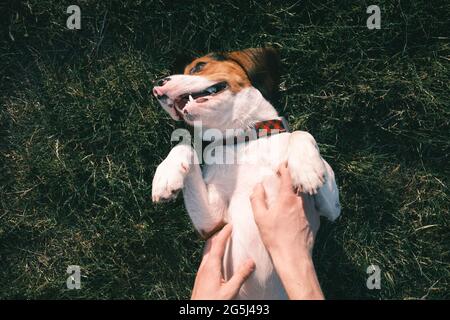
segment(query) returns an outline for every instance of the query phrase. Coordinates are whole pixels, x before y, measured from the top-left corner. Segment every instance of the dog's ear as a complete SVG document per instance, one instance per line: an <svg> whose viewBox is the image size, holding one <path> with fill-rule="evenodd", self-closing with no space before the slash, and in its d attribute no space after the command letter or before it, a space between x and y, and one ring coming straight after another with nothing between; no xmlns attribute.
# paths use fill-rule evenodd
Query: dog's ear
<svg viewBox="0 0 450 320"><path fill-rule="evenodd" d="M175 59L170 69L172 75L173 74L183 74L185 68L188 64L194 60L194 57L185 53L179 53L175 54Z"/></svg>
<svg viewBox="0 0 450 320"><path fill-rule="evenodd" d="M280 67L281 67L279 54L276 48L268 47L266 48L253 48L237 51L230 52L226 54L227 58L236 62L245 70L253 86L261 92L265 98L274 101L277 97L280 78Z"/></svg>

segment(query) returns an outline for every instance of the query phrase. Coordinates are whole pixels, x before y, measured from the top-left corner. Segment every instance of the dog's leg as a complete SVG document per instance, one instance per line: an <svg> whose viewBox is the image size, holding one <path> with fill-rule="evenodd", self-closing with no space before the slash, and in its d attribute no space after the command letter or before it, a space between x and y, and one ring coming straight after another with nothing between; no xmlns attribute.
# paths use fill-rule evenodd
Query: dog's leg
<svg viewBox="0 0 450 320"><path fill-rule="evenodd" d="M183 195L188 213L196 229L202 238L207 239L216 231L224 225L224 219L226 208L226 203L217 191L213 184L206 185L203 179L199 164L194 164L185 179L185 185L183 189Z"/></svg>
<svg viewBox="0 0 450 320"><path fill-rule="evenodd" d="M333 171L326 161L321 158L316 141L309 133L301 131L297 131L292 133L289 138L288 153L288 164L292 178L293 184L302 192L307 194L314 195L316 202L316 206L321 215L327 216L330 220L334 220L339 216L340 212L339 197Z"/></svg>
<svg viewBox="0 0 450 320"><path fill-rule="evenodd" d="M161 202L159 201L174 199L178 193L178 191L182 189L184 185L184 181L189 171L194 160L194 153L191 146L183 144L177 144L170 152L164 161L157 167L152 183L152 198L153 202Z"/></svg>
<svg viewBox="0 0 450 320"><path fill-rule="evenodd" d="M326 169L326 176L324 185L320 188L315 196L314 196L316 208L321 215L326 217L330 220L333 221L339 217L341 210L339 199L339 192L337 187L333 170L327 162L323 159Z"/></svg>
<svg viewBox="0 0 450 320"><path fill-rule="evenodd" d="M154 202L158 202L175 198L179 190L183 189L183 194L187 210L195 227L202 237L206 238L218 228L220 227L223 220L223 215L226 209L226 207L221 198L215 190L213 184L207 187L204 182L197 158L197 154L191 146L183 144L179 144L173 148L167 157L158 167L154 176L152 186L152 198Z"/></svg>

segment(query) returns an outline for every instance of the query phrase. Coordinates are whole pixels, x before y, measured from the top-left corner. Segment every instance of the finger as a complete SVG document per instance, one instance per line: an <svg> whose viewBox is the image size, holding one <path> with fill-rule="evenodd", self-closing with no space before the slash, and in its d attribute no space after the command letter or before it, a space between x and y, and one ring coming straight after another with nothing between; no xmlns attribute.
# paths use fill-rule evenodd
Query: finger
<svg viewBox="0 0 450 320"><path fill-rule="evenodd" d="M292 180L291 177L288 166L286 161L279 166L278 171L278 175L280 176L281 182L280 190L281 194L290 194L294 193L293 190Z"/></svg>
<svg viewBox="0 0 450 320"><path fill-rule="evenodd" d="M237 271L231 278L224 286L224 290L228 293L230 299L236 296L236 295L243 284L252 273L255 269L255 263L250 259L249 259L242 265L241 265Z"/></svg>
<svg viewBox="0 0 450 320"><path fill-rule="evenodd" d="M251 204L254 215L264 214L268 210L266 202L266 195L265 190L262 184L258 183L253 190L253 192L251 196L250 197Z"/></svg>
<svg viewBox="0 0 450 320"><path fill-rule="evenodd" d="M214 229L214 230L206 234L210 235L209 236L206 241L205 243L204 254L206 254L210 252L214 241L226 225L227 224L222 224Z"/></svg>
<svg viewBox="0 0 450 320"><path fill-rule="evenodd" d="M212 244L212 240L211 238L206 241L203 253L203 259L205 259L209 254L211 250Z"/></svg>
<svg viewBox="0 0 450 320"><path fill-rule="evenodd" d="M222 229L222 230L217 233L212 239L212 246L210 252L211 256L213 256L221 261L223 257L225 250L225 248L232 231L232 227L231 224L226 224Z"/></svg>
<svg viewBox="0 0 450 320"><path fill-rule="evenodd" d="M203 260L205 260L205 258L209 256L210 253L213 246L214 239L216 239L219 233L220 233L224 226L223 226L220 228L211 235L206 241L203 254Z"/></svg>

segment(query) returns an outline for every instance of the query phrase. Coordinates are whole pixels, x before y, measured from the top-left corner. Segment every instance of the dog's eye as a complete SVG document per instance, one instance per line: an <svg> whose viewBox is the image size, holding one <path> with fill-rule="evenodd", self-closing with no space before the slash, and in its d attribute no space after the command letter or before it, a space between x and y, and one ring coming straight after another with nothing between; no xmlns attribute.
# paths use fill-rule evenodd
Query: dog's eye
<svg viewBox="0 0 450 320"><path fill-rule="evenodd" d="M189 73L192 74L196 73L201 71L206 64L205 62L200 62L198 63L191 69Z"/></svg>

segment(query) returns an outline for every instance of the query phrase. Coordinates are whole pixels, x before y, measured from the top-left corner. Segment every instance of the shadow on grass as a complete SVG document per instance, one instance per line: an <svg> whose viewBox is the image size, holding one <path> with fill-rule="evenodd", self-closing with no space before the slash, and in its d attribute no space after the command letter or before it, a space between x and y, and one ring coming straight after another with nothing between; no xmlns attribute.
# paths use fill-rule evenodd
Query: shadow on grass
<svg viewBox="0 0 450 320"><path fill-rule="evenodd" d="M336 299L340 300L349 299L375 299L377 294L369 290L366 286L366 280L367 276L365 268L356 266L347 256L346 252L340 244L324 234L329 233L331 226L327 223L322 225L318 235L314 257L317 275L326 299Z"/></svg>

